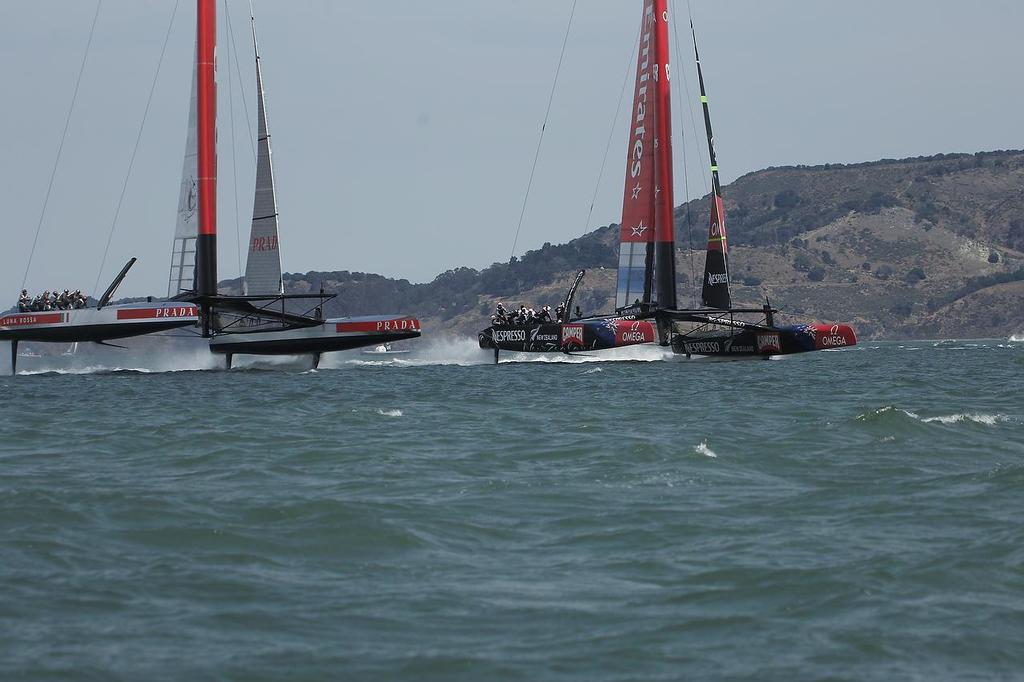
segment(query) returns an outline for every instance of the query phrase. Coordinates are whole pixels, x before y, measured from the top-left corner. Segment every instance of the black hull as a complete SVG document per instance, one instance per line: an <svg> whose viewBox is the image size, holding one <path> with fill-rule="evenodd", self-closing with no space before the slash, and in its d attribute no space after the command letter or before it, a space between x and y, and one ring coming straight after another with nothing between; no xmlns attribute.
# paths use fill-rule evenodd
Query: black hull
<svg viewBox="0 0 1024 682"><path fill-rule="evenodd" d="M562 353L603 350L651 342L655 341L655 329L650 321L616 318L597 318L563 323L538 323L526 325L491 326L477 334L480 348L527 353Z"/></svg>
<svg viewBox="0 0 1024 682"><path fill-rule="evenodd" d="M852 329L846 325L796 325L784 327L776 327L753 330L736 329L721 331L703 331L672 335L671 346L674 353L679 355L712 357L727 359L760 358L847 347L856 345L856 338Z"/></svg>

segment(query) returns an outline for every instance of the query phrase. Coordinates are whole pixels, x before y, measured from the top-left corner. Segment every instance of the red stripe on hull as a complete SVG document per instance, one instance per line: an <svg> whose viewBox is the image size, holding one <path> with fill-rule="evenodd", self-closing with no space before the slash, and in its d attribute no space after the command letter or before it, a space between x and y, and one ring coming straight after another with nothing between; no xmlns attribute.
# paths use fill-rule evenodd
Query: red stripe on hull
<svg viewBox="0 0 1024 682"><path fill-rule="evenodd" d="M416 318L395 318L397 319L369 321L347 322L341 322L336 324L336 332L340 333L351 332L376 333L389 332L420 332L420 324Z"/></svg>
<svg viewBox="0 0 1024 682"><path fill-rule="evenodd" d="M192 306L185 306L181 307L161 307L117 310L117 320L169 318L198 317L198 311L196 307Z"/></svg>
<svg viewBox="0 0 1024 682"><path fill-rule="evenodd" d="M64 320L64 313L45 313L41 314L33 313L22 313L24 314L10 315L0 319L0 327L7 326L19 326L62 323Z"/></svg>

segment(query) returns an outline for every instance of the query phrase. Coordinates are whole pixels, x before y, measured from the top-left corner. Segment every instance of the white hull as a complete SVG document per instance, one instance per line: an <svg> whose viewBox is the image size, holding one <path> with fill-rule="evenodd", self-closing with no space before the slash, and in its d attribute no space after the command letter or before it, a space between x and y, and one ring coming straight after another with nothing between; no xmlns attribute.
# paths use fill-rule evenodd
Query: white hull
<svg viewBox="0 0 1024 682"><path fill-rule="evenodd" d="M199 321L198 309L193 303L157 302L108 306L101 309L89 308L8 314L0 318L0 340L48 342L65 342L69 343L124 338L180 327L196 325Z"/></svg>
<svg viewBox="0 0 1024 682"><path fill-rule="evenodd" d="M221 333L210 340L211 352L227 354L292 355L327 352L379 345L392 341L420 337L420 323L413 317L373 316L369 317L327 319L315 326L280 330Z"/></svg>

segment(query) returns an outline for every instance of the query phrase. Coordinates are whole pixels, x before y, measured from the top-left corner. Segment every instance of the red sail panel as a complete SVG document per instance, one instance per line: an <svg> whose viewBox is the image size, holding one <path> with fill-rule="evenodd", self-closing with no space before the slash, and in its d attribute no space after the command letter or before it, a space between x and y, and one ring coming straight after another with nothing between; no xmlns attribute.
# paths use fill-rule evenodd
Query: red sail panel
<svg viewBox="0 0 1024 682"><path fill-rule="evenodd" d="M728 248L724 216L724 209L723 200L721 196L714 195L712 198L710 223L707 250L712 251L717 251L727 254Z"/></svg>
<svg viewBox="0 0 1024 682"><path fill-rule="evenodd" d="M216 29L215 0L197 0L197 96L199 223L198 230L200 235L216 235L216 102L215 59Z"/></svg>
<svg viewBox="0 0 1024 682"><path fill-rule="evenodd" d="M655 76L657 67L655 47L655 8L653 0L644 0L633 103L630 116L630 126L624 187L616 297L616 309L622 309L636 303L651 303L656 223L656 165L655 144L658 110L655 91Z"/></svg>
<svg viewBox="0 0 1024 682"><path fill-rule="evenodd" d="M657 134L657 112L655 90L655 75L657 66L655 51L655 26L654 3L650 0L645 0L642 21L636 80L627 158L620 238L622 242L654 242L655 224L655 138Z"/></svg>

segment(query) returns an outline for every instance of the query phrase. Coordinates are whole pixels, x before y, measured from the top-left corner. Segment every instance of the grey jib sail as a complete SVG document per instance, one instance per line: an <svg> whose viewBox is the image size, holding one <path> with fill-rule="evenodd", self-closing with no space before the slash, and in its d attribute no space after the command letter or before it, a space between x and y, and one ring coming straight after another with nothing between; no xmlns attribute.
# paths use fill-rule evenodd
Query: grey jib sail
<svg viewBox="0 0 1024 682"><path fill-rule="evenodd" d="M198 171L197 132L197 87L195 70L193 70L191 96L188 119L188 124L176 225L169 276L168 297L172 298L182 293L194 290L194 284L196 259L196 245L198 234L198 187L197 183Z"/></svg>
<svg viewBox="0 0 1024 682"><path fill-rule="evenodd" d="M283 294L283 287L278 230L278 217L269 132L268 127L259 53L253 23L253 37L256 60L256 78L258 102L258 142L256 166L256 178L253 215L244 283L244 292L250 295Z"/></svg>

